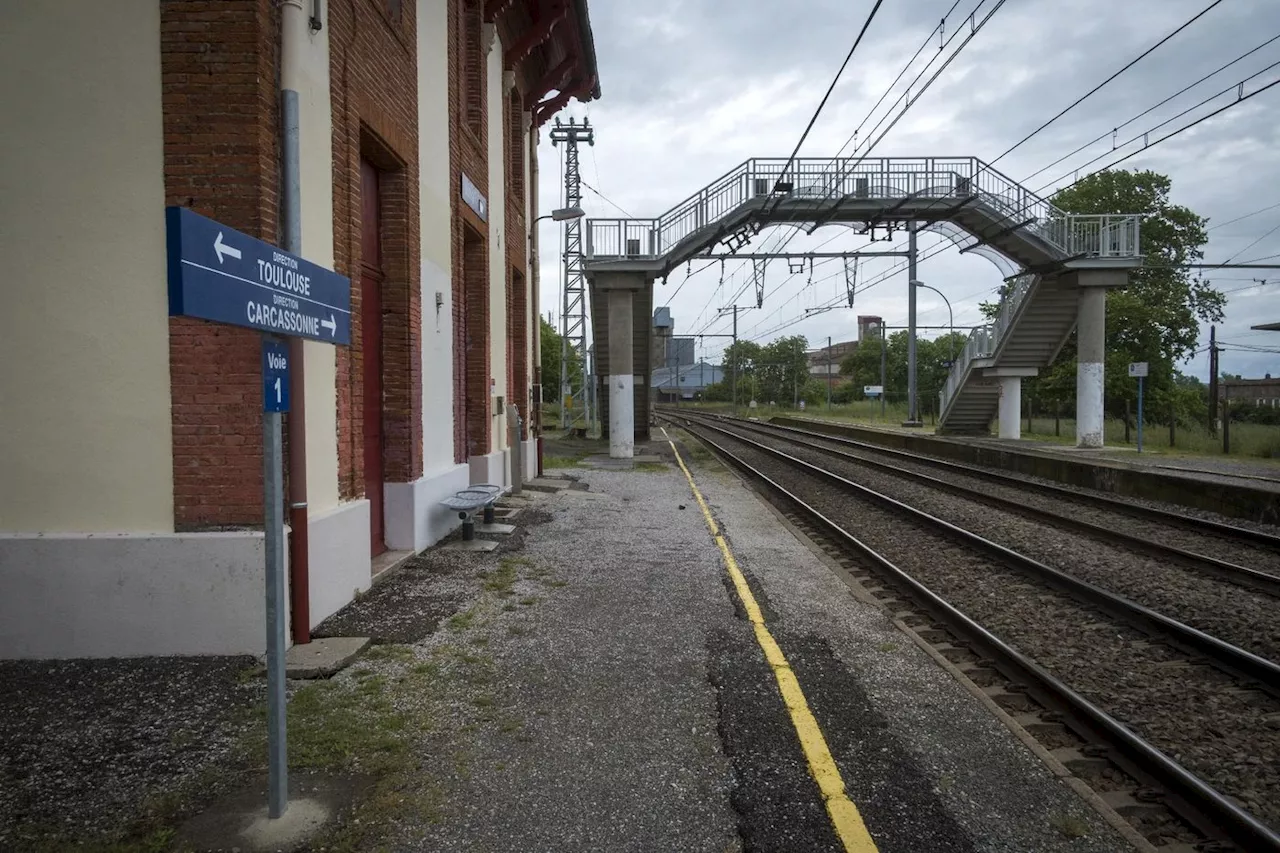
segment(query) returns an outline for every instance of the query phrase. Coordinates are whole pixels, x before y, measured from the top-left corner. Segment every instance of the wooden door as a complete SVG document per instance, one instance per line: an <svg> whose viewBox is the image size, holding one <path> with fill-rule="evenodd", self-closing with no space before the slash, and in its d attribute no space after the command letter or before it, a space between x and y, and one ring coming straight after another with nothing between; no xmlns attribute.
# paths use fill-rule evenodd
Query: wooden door
<svg viewBox="0 0 1280 853"><path fill-rule="evenodd" d="M363 396L362 407L365 493L370 505L371 554L375 556L386 551L383 501L384 481L383 374L382 341L383 336L382 301L382 286L384 279L381 263L379 178L376 168L366 160L362 160L362 204L361 277L361 351L363 358L362 380Z"/></svg>

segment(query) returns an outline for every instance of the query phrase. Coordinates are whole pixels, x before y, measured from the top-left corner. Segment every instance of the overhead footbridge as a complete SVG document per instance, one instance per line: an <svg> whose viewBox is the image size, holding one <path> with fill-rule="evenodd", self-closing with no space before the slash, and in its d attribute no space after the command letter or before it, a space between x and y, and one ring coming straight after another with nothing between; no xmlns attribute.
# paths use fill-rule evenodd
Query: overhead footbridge
<svg viewBox="0 0 1280 853"><path fill-rule="evenodd" d="M589 280L598 375L609 378L609 392L600 394L602 421L611 434L631 421L648 424L648 318L637 311L652 304L652 282L692 258L709 257L718 244L737 251L768 225L803 224L810 232L830 223L870 228L914 225L946 235L959 249L992 259L1010 278L996 321L973 332L940 394L940 430L985 433L999 411L1002 436L1016 437L1021 381L1051 363L1074 328L1080 327L1080 366L1078 376L1078 442L1085 446L1101 446L1105 289L1126 285L1130 269L1141 266L1138 215L1069 215L976 158L822 158L749 160L655 219L588 219L583 264ZM618 407L621 393L631 402Z"/></svg>

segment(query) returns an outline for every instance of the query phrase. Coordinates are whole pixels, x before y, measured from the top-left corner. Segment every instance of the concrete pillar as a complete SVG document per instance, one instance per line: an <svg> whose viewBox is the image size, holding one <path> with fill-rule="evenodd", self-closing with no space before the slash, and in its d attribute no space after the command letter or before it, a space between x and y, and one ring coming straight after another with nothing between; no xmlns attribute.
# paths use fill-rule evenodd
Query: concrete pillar
<svg viewBox="0 0 1280 853"><path fill-rule="evenodd" d="M998 415L998 438L1003 439L1019 439L1021 422L1021 376L1001 376L999 380L1000 386L1000 393Z"/></svg>
<svg viewBox="0 0 1280 853"><path fill-rule="evenodd" d="M608 291L609 395L609 446L611 458L628 459L633 458L635 429L634 416L633 321L633 296L630 290L617 289Z"/></svg>
<svg viewBox="0 0 1280 853"><path fill-rule="evenodd" d="M1077 447L1102 447L1104 443L1105 316L1107 287L1102 286L1081 286L1079 293L1077 328L1078 353L1076 418L1077 430Z"/></svg>

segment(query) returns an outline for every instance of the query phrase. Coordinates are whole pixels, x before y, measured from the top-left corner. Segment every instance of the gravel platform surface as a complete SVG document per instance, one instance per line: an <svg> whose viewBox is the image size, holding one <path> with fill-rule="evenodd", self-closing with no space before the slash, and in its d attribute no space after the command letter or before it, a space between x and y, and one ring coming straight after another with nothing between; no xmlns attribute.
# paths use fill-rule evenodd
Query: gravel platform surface
<svg viewBox="0 0 1280 853"><path fill-rule="evenodd" d="M1267 548L1188 529L1176 521L1165 523L1152 519L1125 515L1089 504L1083 499L1077 501L1005 484L920 462L906 461L899 457L851 447L818 435L805 435L803 439L841 452L888 463L905 470L913 471L979 490L990 495L1018 501L1026 505L1056 513L1069 512L1072 517L1111 529L1121 529L1130 534L1258 570L1280 575L1280 553ZM1223 518L1213 519L1240 527L1241 519ZM1186 515L1188 508L1179 506L1161 506ZM798 455L812 453L812 449L804 448ZM1266 525L1245 525L1266 530Z"/></svg>
<svg viewBox="0 0 1280 853"><path fill-rule="evenodd" d="M767 454L726 437L723 442L785 487L803 496L816 508L1009 643L1025 653L1215 787L1232 796L1273 827L1280 826L1280 769L1273 757L1280 754L1280 729L1274 725L1280 702L1255 691L1238 691L1230 678L1205 666L1185 666L1183 656L1165 647L1150 644L1141 633L1112 622L1109 617L957 545L943 535L787 465Z"/></svg>
<svg viewBox="0 0 1280 853"><path fill-rule="evenodd" d="M55 844L58 838L112 833L138 817L149 799L200 779L202 772L225 758L248 723L247 713L261 694L260 682L244 677L257 663L252 656L229 657L0 662L0 850L23 849L34 843Z"/></svg>
<svg viewBox="0 0 1280 853"><path fill-rule="evenodd" d="M1280 660L1280 621L1275 618L1280 599L1198 572L1179 563L1167 562L1040 521L982 503L977 499L959 496L836 456L832 456L798 445L785 438L746 432L751 439L790 454L1010 548L1036 560L1134 601L1270 660Z"/></svg>
<svg viewBox="0 0 1280 853"><path fill-rule="evenodd" d="M677 508L688 501L673 473L599 472L582 475L589 491L567 491L538 501L549 520L530 528L519 556L554 579L537 593L538 602L493 622L478 649L493 657L492 678L477 689L499 724L456 728L447 722L430 750L439 757L428 765L440 792L437 819L404 831L393 849L406 851L739 850L738 817L729 803L734 778L719 741L716 691L709 679L707 637L711 631L748 635L728 600L717 555L698 514ZM801 769L791 768L791 786L808 782ZM464 641L477 640L472 628Z"/></svg>

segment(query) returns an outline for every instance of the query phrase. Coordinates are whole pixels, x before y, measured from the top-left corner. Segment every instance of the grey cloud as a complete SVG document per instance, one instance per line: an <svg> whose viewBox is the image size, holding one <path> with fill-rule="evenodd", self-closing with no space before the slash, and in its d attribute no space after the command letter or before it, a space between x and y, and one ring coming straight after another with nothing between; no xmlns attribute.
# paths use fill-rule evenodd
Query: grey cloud
<svg viewBox="0 0 1280 853"><path fill-rule="evenodd" d="M872 5L868 2L780 2L708 0L636 3L595 0L592 10L605 97L598 103L572 106L573 115L589 114L599 133L595 150L583 154L584 178L635 216L656 216L750 156L786 156ZM1144 0L1138 3L1037 1L1006 4L877 148L875 155L971 154L990 160L1201 8L1204 0ZM1274 34L1272 0L1237 1L1220 7L999 164L1014 180L1023 178ZM1165 172L1174 179L1174 200L1220 222L1280 200L1280 129L1274 121L1280 87L1123 164ZM809 156L830 155L840 146L951 2L886 3L802 152ZM991 296L1002 275L986 261L950 250L922 264L921 274L952 298L958 324L977 321L977 302ZM882 314L890 324L905 319L905 276L899 276L859 296L856 310L815 315L780 333L804 333L813 340L850 335L856 313ZM774 295L786 274L782 264L770 274L765 309L744 315L740 325L760 332L800 315L812 292L788 302L808 276L795 276ZM1123 141L1214 91L1280 58L1279 42L1119 133ZM672 306L680 332L708 323L717 305L718 270L709 270L682 287ZM1280 209L1213 232L1207 259L1222 261L1280 222ZM1263 293L1231 294L1223 335L1241 335L1260 318L1280 320L1280 301ZM544 311L555 306L559 278L554 227L543 226ZM559 204L559 150L542 146L542 209ZM1111 146L1108 139L1032 179L1034 189ZM921 295L922 321L946 323L946 309L937 297ZM583 200L590 216L620 216L618 211L588 191ZM1279 232L1249 251L1253 257L1280 252ZM792 248L812 247L834 233L827 230L792 243ZM977 0L965 0L946 30L953 32ZM655 294L659 304L679 287L682 271ZM846 234L825 249L856 248L860 242ZM863 280L888 263L867 263ZM1245 271L1223 272L1210 278L1239 278ZM1249 342L1264 343L1271 339L1253 332ZM1249 282L1221 282L1224 289Z"/></svg>

